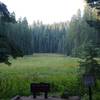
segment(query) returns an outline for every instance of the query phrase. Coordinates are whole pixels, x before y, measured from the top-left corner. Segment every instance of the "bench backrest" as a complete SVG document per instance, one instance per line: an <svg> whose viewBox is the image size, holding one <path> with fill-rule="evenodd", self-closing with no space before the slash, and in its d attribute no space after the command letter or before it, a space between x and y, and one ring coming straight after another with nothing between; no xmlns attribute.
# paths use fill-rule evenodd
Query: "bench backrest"
<svg viewBox="0 0 100 100"><path fill-rule="evenodd" d="M49 92L50 90L50 84L48 83L32 83L31 86L31 92Z"/></svg>

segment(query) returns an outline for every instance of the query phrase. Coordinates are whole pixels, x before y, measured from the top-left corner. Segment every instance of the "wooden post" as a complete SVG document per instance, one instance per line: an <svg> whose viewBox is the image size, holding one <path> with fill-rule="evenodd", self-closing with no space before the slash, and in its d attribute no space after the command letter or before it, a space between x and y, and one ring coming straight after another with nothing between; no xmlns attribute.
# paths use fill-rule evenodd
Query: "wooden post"
<svg viewBox="0 0 100 100"><path fill-rule="evenodd" d="M46 91L45 93L45 99L49 98L48 97L48 93Z"/></svg>
<svg viewBox="0 0 100 100"><path fill-rule="evenodd" d="M92 89L90 85L89 88L89 100L92 100Z"/></svg>
<svg viewBox="0 0 100 100"><path fill-rule="evenodd" d="M33 97L35 100L36 96L36 92L33 93Z"/></svg>

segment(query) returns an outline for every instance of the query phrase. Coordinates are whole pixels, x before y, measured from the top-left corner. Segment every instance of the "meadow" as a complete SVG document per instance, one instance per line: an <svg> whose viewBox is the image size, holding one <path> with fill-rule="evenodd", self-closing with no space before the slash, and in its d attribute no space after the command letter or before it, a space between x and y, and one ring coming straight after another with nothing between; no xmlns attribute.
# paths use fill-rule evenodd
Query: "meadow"
<svg viewBox="0 0 100 100"><path fill-rule="evenodd" d="M63 55L51 54L34 54L31 56L24 56L23 58L19 58L15 59L10 58L12 65L10 66L4 64L0 64L0 98L10 98L17 95L30 95L30 84L33 82L49 82L51 85L51 93L53 94L57 92L58 93L60 93L66 90L69 91L70 95L78 95L80 94L80 90L79 83L80 83L78 79L79 75L78 76L79 68L79 62L78 64L79 59L77 58L68 57Z"/></svg>

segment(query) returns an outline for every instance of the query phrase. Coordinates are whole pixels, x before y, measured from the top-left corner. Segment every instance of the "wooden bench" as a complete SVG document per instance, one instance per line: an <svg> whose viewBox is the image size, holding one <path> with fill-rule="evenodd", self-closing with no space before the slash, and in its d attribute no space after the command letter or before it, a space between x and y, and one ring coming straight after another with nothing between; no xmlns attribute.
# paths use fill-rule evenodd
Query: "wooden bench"
<svg viewBox="0 0 100 100"><path fill-rule="evenodd" d="M48 97L48 93L50 90L50 84L48 83L32 83L31 86L31 91L33 95L34 98L36 98L36 94L40 92L44 92L45 93L44 96L46 100Z"/></svg>

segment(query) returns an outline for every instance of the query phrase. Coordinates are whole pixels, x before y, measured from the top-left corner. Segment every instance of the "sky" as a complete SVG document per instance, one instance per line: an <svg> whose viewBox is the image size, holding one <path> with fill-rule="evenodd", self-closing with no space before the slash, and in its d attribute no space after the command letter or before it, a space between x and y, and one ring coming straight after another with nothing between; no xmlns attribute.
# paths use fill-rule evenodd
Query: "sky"
<svg viewBox="0 0 100 100"><path fill-rule="evenodd" d="M24 18L22 17L27 17L27 19L30 25L31 24L33 23L33 21L37 21L37 20L41 21L45 24L50 24L55 23L64 22L71 19L72 16L77 13L77 11L79 8L82 12L83 14L84 6L84 0L2 0L0 1L6 4L9 11L12 12L14 11L16 15L16 17L17 19L21 17Z"/></svg>

